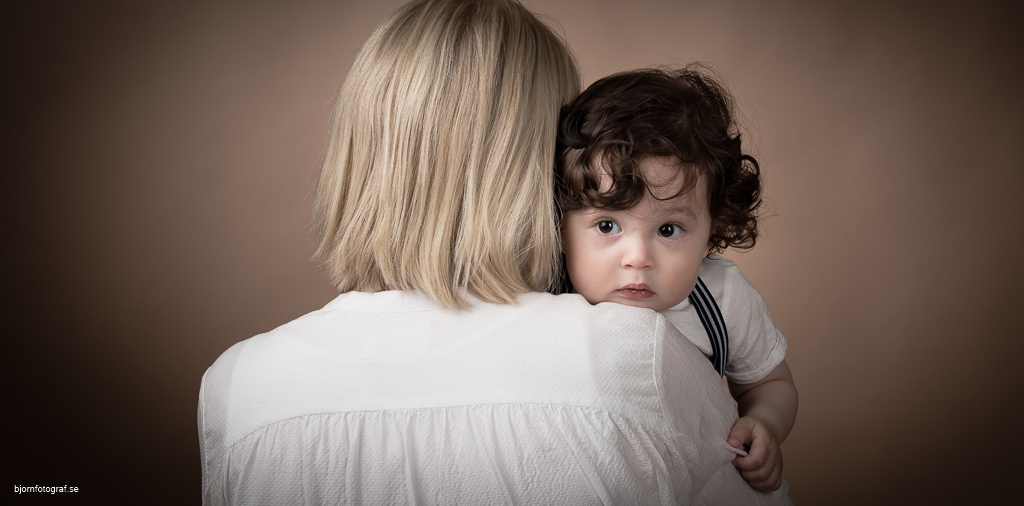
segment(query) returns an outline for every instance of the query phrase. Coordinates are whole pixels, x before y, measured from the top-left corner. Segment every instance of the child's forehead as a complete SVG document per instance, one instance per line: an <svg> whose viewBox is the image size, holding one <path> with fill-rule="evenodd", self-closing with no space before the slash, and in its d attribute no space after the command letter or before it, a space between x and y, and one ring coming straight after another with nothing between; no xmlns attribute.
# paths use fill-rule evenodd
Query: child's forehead
<svg viewBox="0 0 1024 506"><path fill-rule="evenodd" d="M637 165L641 172L647 189L656 199L666 201L676 201L694 193L701 197L706 194L706 181L702 174L694 167L685 165L678 158L670 156L648 156L640 159ZM604 192L610 191L613 183L612 170L600 159L597 164L600 168L599 174L601 178L599 191Z"/></svg>
<svg viewBox="0 0 1024 506"><path fill-rule="evenodd" d="M674 156L647 156L640 159L638 164L648 180L660 180L668 182L681 176L685 177L685 173L682 161Z"/></svg>
<svg viewBox="0 0 1024 506"><path fill-rule="evenodd" d="M680 185L673 185L669 187L655 188L644 192L643 197L632 206L615 210L609 210L597 208L589 208L588 212L592 214L619 214L643 221L663 221L667 219L699 219L709 212L705 191L696 186L680 194Z"/></svg>
<svg viewBox="0 0 1024 506"><path fill-rule="evenodd" d="M667 217L680 215L690 218L696 218L705 211L707 206L703 201L702 196L692 189L682 194L669 192L667 198L659 196L656 190L653 195L649 194L634 206L623 211L640 219L660 220Z"/></svg>

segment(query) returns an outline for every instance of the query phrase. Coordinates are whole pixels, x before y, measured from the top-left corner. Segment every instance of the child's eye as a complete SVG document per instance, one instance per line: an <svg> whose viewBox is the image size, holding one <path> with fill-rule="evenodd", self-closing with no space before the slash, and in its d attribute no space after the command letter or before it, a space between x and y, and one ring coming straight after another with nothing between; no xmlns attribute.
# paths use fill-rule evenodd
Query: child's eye
<svg viewBox="0 0 1024 506"><path fill-rule="evenodd" d="M682 233L683 229L679 225L669 224L664 224L659 228L658 232L659 236L666 238L671 238L678 237Z"/></svg>
<svg viewBox="0 0 1024 506"><path fill-rule="evenodd" d="M620 227L613 221L608 220L604 220L597 223L596 227L598 231L602 234L608 235L617 233L621 231Z"/></svg>

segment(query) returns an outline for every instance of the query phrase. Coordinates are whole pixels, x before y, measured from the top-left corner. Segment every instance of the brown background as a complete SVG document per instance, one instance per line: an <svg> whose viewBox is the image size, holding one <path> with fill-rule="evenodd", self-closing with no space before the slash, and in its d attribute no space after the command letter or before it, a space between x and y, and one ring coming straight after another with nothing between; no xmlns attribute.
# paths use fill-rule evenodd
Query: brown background
<svg viewBox="0 0 1024 506"><path fill-rule="evenodd" d="M1020 504L1020 450L1022 333L1016 317L1023 299L1021 217L1024 62L1019 28L1024 16L1020 2L725 2L529 0L531 8L556 20L579 58L587 83L610 72L648 65L711 61L735 92L749 144L763 164L770 212L762 243L751 253L731 255L758 287L790 342L789 358L803 401L796 428L784 447L793 499L801 504L924 503ZM3 444L10 485L73 485L81 487L80 498L108 501L145 494L145 502L190 503L199 500L200 475L195 413L200 376L228 346L321 306L334 295L310 260L309 195L330 103L362 40L399 2L164 2L158 6L99 1L37 4L6 16L3 217L7 418L15 423Z"/></svg>

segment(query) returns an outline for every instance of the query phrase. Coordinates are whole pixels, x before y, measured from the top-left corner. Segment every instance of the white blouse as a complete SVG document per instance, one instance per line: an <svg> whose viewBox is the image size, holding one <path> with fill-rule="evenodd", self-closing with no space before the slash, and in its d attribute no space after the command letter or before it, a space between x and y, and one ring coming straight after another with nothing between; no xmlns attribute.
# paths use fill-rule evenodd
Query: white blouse
<svg viewBox="0 0 1024 506"><path fill-rule="evenodd" d="M737 452L726 444L725 437L737 417L734 404L705 357L656 312L614 304L589 305L581 296L532 293L521 296L515 306L477 302L467 311L445 310L421 295L408 292L344 293L319 310L229 348L205 373L200 393L199 412L204 504L790 504L786 488L766 495L750 488L730 462Z"/></svg>

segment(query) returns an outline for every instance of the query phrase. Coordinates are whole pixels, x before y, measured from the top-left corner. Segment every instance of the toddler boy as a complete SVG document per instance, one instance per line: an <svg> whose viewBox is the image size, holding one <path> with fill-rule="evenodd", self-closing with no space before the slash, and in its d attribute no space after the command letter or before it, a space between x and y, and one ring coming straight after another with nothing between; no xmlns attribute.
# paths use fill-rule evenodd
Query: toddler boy
<svg viewBox="0 0 1024 506"><path fill-rule="evenodd" d="M785 358L786 340L773 323L762 298L733 263L715 254L729 247L752 248L757 238L757 209L760 203L760 172L755 158L743 153L733 117L731 99L722 86L695 66L677 70L647 69L616 74L597 81L563 110L559 134L556 199L560 210L567 277L564 289L581 294L591 303L614 302L658 310L708 357L718 372L725 375L741 416L726 439L732 447L749 446L749 453L732 461L753 487L767 492L781 486L782 459L780 445L792 429L797 409L797 393Z"/></svg>

